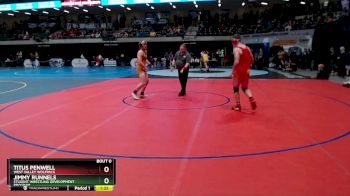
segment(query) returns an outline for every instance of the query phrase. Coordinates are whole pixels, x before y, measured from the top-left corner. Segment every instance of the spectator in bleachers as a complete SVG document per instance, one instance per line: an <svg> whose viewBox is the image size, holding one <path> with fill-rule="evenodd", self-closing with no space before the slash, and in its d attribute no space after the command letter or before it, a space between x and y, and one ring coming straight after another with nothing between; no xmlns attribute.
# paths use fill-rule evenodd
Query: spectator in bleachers
<svg viewBox="0 0 350 196"><path fill-rule="evenodd" d="M98 38L102 36L103 29L111 27L123 37L128 37L136 35L136 32L143 32L142 36L149 36L149 32L156 32L158 37L158 31L160 35L173 36L183 36L186 30L189 25L198 25L198 35L231 35L237 33L245 34L246 33L259 33L275 31L287 31L300 29L311 28L315 26L316 21L323 22L321 15L318 20L314 20L317 15L306 15L300 19L295 19L296 14L291 15L287 15L289 12L284 13L286 7L281 10L275 8L271 8L264 11L253 13L254 12L243 13L242 18L239 18L236 14L233 19L229 19L228 16L216 14L213 17L209 14L201 17L199 23L194 19L187 17L182 17L174 16L174 20L173 23L164 24L163 27L157 27L158 24L151 24L139 25L135 22L139 20L133 16L130 25L120 24L125 23L126 19L124 14L119 15L119 18L107 25L105 20L92 19L98 21L95 23L92 21L87 22L83 21L71 21L68 23L63 20L54 23L55 25L49 28L50 21L32 21L37 24L46 24L36 28L28 29L28 21L23 21L14 24L12 30L17 37L17 39L30 39L34 31L39 32L45 32L51 34L50 39L62 39L66 33L71 38L81 37L82 38ZM88 24L92 24L91 23L96 24L96 28L91 29L87 29ZM6 23L0 26L1 32L4 32L6 28ZM328 17L327 21L332 20L332 17ZM84 25L77 25L79 24L86 24Z"/></svg>

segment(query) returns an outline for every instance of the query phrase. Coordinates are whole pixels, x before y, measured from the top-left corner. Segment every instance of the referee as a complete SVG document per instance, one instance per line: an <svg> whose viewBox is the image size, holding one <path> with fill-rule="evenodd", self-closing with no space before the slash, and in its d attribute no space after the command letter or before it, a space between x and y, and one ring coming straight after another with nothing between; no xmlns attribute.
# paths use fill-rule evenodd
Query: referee
<svg viewBox="0 0 350 196"><path fill-rule="evenodd" d="M172 64L177 66L178 71L178 75L181 86L181 90L178 95L179 96L185 96L186 94L186 88L188 77L190 65L191 57L187 50L187 48L185 44L182 44L179 50L174 56Z"/></svg>

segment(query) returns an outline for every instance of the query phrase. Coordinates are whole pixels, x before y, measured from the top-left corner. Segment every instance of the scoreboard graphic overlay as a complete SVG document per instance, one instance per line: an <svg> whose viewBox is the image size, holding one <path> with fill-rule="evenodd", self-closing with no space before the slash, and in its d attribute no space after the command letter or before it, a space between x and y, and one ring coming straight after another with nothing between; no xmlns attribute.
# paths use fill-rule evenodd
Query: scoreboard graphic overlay
<svg viewBox="0 0 350 196"><path fill-rule="evenodd" d="M115 159L107 158L99 158L95 159L8 159L7 165L8 177L7 182L11 191L70 191L113 191L116 181L116 177L115 173L116 163Z"/></svg>

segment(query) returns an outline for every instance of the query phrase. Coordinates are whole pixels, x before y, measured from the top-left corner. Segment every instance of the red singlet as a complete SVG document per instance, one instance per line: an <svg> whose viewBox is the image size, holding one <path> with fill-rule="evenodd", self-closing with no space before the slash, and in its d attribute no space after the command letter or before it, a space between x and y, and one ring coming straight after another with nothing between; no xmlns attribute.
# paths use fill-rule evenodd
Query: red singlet
<svg viewBox="0 0 350 196"><path fill-rule="evenodd" d="M242 50L242 53L240 57L239 63L234 67L233 74L233 78L235 82L235 84L234 85L238 87L241 86L244 88L247 88L250 75L250 68L253 62L253 57L252 59L251 53L248 47L245 48L236 46Z"/></svg>

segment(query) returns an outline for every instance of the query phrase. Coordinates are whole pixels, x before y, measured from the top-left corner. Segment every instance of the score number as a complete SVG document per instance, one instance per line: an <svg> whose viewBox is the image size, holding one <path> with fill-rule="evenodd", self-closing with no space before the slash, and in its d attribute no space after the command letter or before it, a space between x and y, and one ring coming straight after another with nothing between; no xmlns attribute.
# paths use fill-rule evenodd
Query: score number
<svg viewBox="0 0 350 196"><path fill-rule="evenodd" d="M107 173L109 172L109 167L107 166L104 167L104 172ZM105 184L109 184L109 178L104 178L104 182Z"/></svg>
<svg viewBox="0 0 350 196"><path fill-rule="evenodd" d="M96 159L96 163L102 163L107 164L105 163L109 164L107 163L111 164L113 162L112 159ZM108 166L104 166L103 170L105 174L106 173L109 173L110 169L110 167ZM104 178L103 182L106 184L109 184L110 181L109 178L105 177L107 178Z"/></svg>

